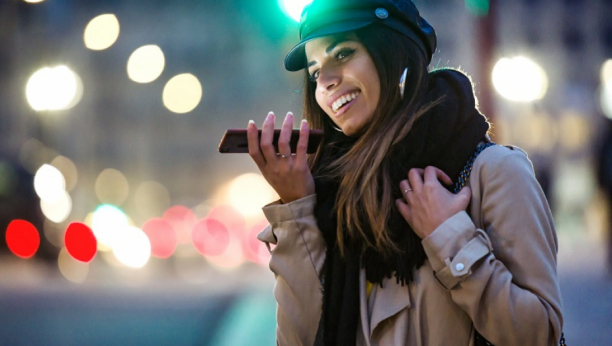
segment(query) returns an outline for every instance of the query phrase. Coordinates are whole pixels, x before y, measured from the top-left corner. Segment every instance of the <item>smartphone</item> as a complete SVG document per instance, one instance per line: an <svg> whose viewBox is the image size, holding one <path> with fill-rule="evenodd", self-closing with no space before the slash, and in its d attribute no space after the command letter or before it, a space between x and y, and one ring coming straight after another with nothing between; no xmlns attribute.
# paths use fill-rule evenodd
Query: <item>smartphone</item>
<svg viewBox="0 0 612 346"><path fill-rule="evenodd" d="M218 149L220 153L248 153L248 148L247 129L228 129L221 140ZM315 153L323 137L323 130L315 130L311 129L309 135L307 153ZM291 152L295 154L299 135L300 129L293 129L290 141ZM277 153L278 153L278 141L281 129L274 129L273 144ZM262 130L258 129L259 137L261 139Z"/></svg>

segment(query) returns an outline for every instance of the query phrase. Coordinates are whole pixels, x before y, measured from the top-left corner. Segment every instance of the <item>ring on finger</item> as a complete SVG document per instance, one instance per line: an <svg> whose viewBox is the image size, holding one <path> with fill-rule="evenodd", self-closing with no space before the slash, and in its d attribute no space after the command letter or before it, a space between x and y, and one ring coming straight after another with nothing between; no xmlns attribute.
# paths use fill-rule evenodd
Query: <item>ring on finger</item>
<svg viewBox="0 0 612 346"><path fill-rule="evenodd" d="M409 189L405 189L403 193L404 197L406 194L407 193L411 191L413 191L413 189L411 188L407 188Z"/></svg>
<svg viewBox="0 0 612 346"><path fill-rule="evenodd" d="M282 158L287 158L291 157L291 153L290 155L284 155L279 153L278 156L280 156Z"/></svg>

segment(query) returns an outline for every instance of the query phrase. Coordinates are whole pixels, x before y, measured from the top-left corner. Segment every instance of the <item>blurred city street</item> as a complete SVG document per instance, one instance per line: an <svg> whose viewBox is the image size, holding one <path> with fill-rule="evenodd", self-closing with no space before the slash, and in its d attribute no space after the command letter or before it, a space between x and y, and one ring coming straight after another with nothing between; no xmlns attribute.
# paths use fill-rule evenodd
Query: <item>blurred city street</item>
<svg viewBox="0 0 612 346"><path fill-rule="evenodd" d="M0 311L0 346L163 345L257 346L275 344L274 276L267 267L270 255L255 235L268 224L260 208L278 197L247 154L219 154L218 144L226 129L245 128L251 118L259 125L270 110L281 116L290 110L301 119L304 91L304 75L283 70L284 54L297 42L300 11L309 0L0 0ZM458 68L473 79L479 110L491 120L493 142L516 145L526 151L553 212L559 240L558 269L564 307L566 343L571 346L607 345L612 343L612 249L612 171L612 0L414 0L424 18L436 28L438 44L429 69Z"/></svg>

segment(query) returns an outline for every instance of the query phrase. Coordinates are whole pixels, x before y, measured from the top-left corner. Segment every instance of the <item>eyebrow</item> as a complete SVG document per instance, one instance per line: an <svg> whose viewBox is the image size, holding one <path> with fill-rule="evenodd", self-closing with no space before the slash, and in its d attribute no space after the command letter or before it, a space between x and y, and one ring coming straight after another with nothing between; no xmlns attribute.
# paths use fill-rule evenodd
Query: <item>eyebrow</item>
<svg viewBox="0 0 612 346"><path fill-rule="evenodd" d="M339 44L348 41L353 41L350 39L345 37L341 37L335 40L326 48L325 53L328 54ZM309 63L308 61L307 68L308 68L316 64L316 61L310 61Z"/></svg>

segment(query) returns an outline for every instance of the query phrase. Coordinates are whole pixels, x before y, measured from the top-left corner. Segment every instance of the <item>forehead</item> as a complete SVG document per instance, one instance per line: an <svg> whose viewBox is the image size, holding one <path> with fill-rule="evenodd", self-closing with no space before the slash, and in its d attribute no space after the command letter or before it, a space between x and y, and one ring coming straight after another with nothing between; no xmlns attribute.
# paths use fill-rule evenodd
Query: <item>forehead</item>
<svg viewBox="0 0 612 346"><path fill-rule="evenodd" d="M305 52L307 60L310 61L320 55L324 55L330 52L336 46L341 43L348 41L354 41L358 42L357 36L353 33L343 33L339 34L326 36L319 38L314 39L310 41L305 44Z"/></svg>

